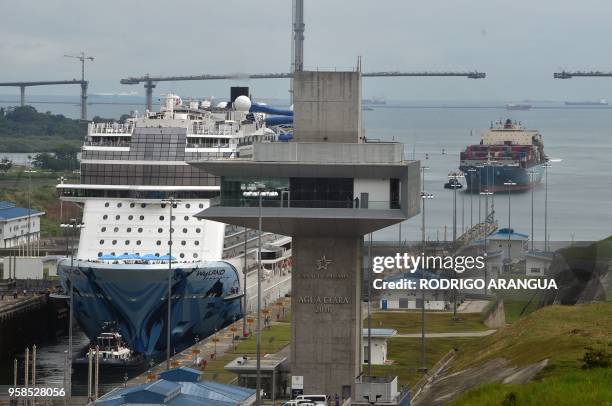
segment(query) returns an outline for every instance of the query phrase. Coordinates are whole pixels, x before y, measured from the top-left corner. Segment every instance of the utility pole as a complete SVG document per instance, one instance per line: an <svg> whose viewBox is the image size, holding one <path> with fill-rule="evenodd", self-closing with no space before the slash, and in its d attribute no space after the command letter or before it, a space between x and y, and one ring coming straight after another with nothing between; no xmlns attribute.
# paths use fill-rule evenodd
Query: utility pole
<svg viewBox="0 0 612 406"><path fill-rule="evenodd" d="M81 63L81 120L86 121L87 119L87 93L88 83L85 79L85 60L93 61L94 57L90 56L86 56L82 50L79 55L64 55L64 57L78 59Z"/></svg>
<svg viewBox="0 0 612 406"><path fill-rule="evenodd" d="M172 236L173 232L172 227L172 211L174 206L182 202L174 198L174 196L170 196L169 198L162 200L162 203L169 204L169 239L168 244L169 248L168 259L168 288L167 295L168 293L167 312L166 357L166 369L170 370L171 346L171 303L172 281L172 244L173 246Z"/></svg>

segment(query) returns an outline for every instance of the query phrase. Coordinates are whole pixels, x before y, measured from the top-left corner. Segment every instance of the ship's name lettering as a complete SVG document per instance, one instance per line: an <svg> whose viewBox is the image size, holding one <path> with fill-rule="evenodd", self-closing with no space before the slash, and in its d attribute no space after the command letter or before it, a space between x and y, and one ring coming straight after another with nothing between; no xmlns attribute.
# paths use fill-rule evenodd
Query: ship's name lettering
<svg viewBox="0 0 612 406"><path fill-rule="evenodd" d="M196 271L196 275L199 276L207 278L208 277L221 276L225 274L225 269L209 269L205 270L200 270Z"/></svg>

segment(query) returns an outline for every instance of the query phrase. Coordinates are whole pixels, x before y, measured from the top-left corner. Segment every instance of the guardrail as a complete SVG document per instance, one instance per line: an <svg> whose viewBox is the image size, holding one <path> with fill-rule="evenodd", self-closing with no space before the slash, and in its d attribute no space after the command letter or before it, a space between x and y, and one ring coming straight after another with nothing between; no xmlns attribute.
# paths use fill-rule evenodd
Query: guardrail
<svg viewBox="0 0 612 406"><path fill-rule="evenodd" d="M262 207L295 208L347 208L381 210L400 209L400 203L396 201L373 201L343 200L294 200L268 199L264 198L261 203ZM259 199L256 197L251 199L231 199L223 198L216 200L211 200L211 206L232 207L259 207Z"/></svg>
<svg viewBox="0 0 612 406"><path fill-rule="evenodd" d="M451 350L441 358L420 380L412 387L411 392L413 395L411 400L414 401L421 393L424 387L433 380L446 365L454 358L456 352L455 350Z"/></svg>

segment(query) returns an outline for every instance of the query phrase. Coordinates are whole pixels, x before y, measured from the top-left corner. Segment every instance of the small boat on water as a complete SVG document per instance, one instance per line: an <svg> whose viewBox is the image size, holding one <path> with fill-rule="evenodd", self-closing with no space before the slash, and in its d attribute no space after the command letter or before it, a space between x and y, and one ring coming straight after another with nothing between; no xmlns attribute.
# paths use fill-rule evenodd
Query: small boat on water
<svg viewBox="0 0 612 406"><path fill-rule="evenodd" d="M91 346L90 350L92 354L92 358L95 363L96 351L96 345L99 352L99 364L100 368L142 368L145 364L145 358L143 354L134 352L129 348L125 346L121 334L115 330L110 330L101 333L96 339L95 346ZM76 367L87 367L89 362L88 353L85 353L85 355L76 359L73 364Z"/></svg>
<svg viewBox="0 0 612 406"><path fill-rule="evenodd" d="M464 186L463 185L458 179L454 178L449 178L448 182L445 183L444 186L445 189L460 189Z"/></svg>

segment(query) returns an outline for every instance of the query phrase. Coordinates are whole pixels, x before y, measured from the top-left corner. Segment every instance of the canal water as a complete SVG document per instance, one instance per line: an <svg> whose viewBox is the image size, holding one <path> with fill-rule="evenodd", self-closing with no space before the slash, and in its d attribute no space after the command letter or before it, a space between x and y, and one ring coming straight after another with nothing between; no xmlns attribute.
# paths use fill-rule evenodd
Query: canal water
<svg viewBox="0 0 612 406"><path fill-rule="evenodd" d="M69 344L68 335L61 335L53 342L46 342L40 343L37 349L36 372L36 386L65 387L64 378L64 364ZM124 383L126 374L129 379L140 374L146 370L132 370L128 371L119 369L107 370L100 370L99 393L103 394ZM81 369L72 369L72 378L73 396L80 396L87 395L87 368ZM75 359L85 353L89 344L89 339L80 329L75 328L73 334L73 358ZM0 385L9 385L13 383L14 360L0 360ZM18 385L24 385L24 353L17 354L18 366ZM31 378L31 366L30 368L30 380Z"/></svg>

